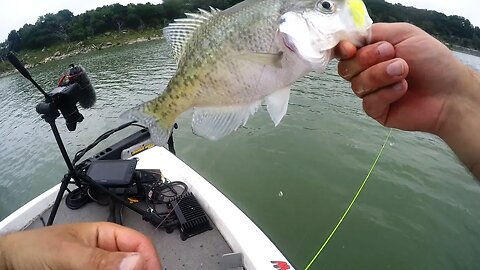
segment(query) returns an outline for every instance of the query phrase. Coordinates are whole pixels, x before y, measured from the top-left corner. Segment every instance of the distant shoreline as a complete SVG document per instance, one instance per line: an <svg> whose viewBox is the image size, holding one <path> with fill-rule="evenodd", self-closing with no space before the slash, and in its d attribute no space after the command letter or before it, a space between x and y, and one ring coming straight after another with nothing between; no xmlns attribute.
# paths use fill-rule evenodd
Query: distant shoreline
<svg viewBox="0 0 480 270"><path fill-rule="evenodd" d="M457 45L449 45L448 47L452 50L454 51L463 53L471 55L478 57L480 57L480 51L464 47Z"/></svg>
<svg viewBox="0 0 480 270"><path fill-rule="evenodd" d="M29 50L18 53L17 57L24 63L26 68L31 68L45 64L50 62L65 59L77 55L87 54L94 51L134 44L162 39L163 37L158 29L150 29L145 31L125 31L121 33L112 33L108 32L90 39L74 43L65 43L40 50ZM7 60L3 62L0 62L0 78L8 76L16 72L16 71Z"/></svg>
<svg viewBox="0 0 480 270"><path fill-rule="evenodd" d="M164 37L157 34L140 36L136 35L127 36L123 38L121 42L113 39L114 42L106 41L108 42L101 42L96 45L93 43L87 46L83 45L83 41L76 44L78 47L72 50L71 45L65 50L51 50L51 48L42 50L43 52L48 51L56 51L51 55L47 56L40 61L32 62L39 57L37 56L33 56L39 53L39 51L27 51L19 55L22 60L25 64L26 68L31 68L50 62L64 59L76 55L86 54L93 51L107 49L107 48L118 47L162 39ZM480 57L480 51L456 45L445 43L445 44L450 50L471 55L476 57ZM8 76L16 72L16 70L11 67L9 69L2 72L0 72L0 78ZM109 36L112 35L108 33L100 36ZM11 65L8 62L0 63L1 64ZM60 45L64 47L66 45Z"/></svg>

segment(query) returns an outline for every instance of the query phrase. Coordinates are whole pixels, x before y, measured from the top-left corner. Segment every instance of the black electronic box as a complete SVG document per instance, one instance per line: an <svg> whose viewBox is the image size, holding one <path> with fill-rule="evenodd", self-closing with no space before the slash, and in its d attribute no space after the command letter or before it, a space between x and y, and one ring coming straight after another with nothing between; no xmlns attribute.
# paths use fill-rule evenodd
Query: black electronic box
<svg viewBox="0 0 480 270"><path fill-rule="evenodd" d="M98 160L91 163L86 174L96 182L106 187L128 187L132 185L133 181L133 175L135 172L137 161L136 159L132 159L128 160Z"/></svg>

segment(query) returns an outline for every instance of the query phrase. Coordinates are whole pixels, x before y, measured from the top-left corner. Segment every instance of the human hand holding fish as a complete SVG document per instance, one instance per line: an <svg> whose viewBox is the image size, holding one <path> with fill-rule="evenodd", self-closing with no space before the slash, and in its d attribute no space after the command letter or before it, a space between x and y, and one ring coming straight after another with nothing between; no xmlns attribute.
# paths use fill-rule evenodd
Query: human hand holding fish
<svg viewBox="0 0 480 270"><path fill-rule="evenodd" d="M446 46L422 30L412 25L404 23L374 24L372 28L372 44L359 49L347 42L340 43L337 47L336 55L342 59L338 66L338 72L342 77L351 82L354 93L363 99L363 107L367 114L385 126L410 131L419 131L428 132L439 136L450 146L475 177L480 180L480 140L478 136L480 129L480 74L460 62Z"/></svg>
<svg viewBox="0 0 480 270"><path fill-rule="evenodd" d="M65 269L78 270L82 269L141 270L162 270L156 250L150 240L144 235L129 228L110 223L78 223L80 224L57 225L40 229L14 233L0 238L0 269L31 270L49 269L56 270Z"/></svg>

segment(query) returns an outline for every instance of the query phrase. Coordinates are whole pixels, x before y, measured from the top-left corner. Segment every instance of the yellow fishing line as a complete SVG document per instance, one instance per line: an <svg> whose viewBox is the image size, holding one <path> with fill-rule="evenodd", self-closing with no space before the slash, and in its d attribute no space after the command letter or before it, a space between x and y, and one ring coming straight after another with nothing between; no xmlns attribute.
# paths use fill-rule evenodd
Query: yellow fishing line
<svg viewBox="0 0 480 270"><path fill-rule="evenodd" d="M384 150L387 143L391 136L393 129L390 129L386 139L385 140L383 145L380 150L380 151L369 172L365 178L362 184L355 195L350 204L336 225L324 243L319 250L306 267L305 270L307 270L310 268L321 253L329 242L340 226L349 212L359 196L374 170Z"/></svg>

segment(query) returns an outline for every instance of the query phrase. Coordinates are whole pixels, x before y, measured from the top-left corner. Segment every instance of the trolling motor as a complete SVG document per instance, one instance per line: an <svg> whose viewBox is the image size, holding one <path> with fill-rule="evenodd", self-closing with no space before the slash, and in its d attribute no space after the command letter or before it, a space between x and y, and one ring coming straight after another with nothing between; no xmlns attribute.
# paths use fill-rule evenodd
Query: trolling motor
<svg viewBox="0 0 480 270"><path fill-rule="evenodd" d="M86 184L98 189L131 210L140 214L145 221L149 222L157 227L162 221L159 216L131 204L107 188L96 182L87 175L81 174L74 166L68 155L55 122L57 118L61 115L65 118L67 127L69 131L75 131L78 123L82 122L84 119L83 115L78 111L77 103L84 108L89 108L93 106L96 100L96 94L85 69L78 65L71 64L68 70L58 82L58 87L48 94L40 87L23 65L13 53L9 52L6 57L12 65L40 91L45 96L45 101L40 103L36 106L36 110L42 117L50 125L58 146L68 168L68 172L62 179L60 188L46 226L52 225L63 196L72 178L78 187ZM126 123L123 128L129 125Z"/></svg>

